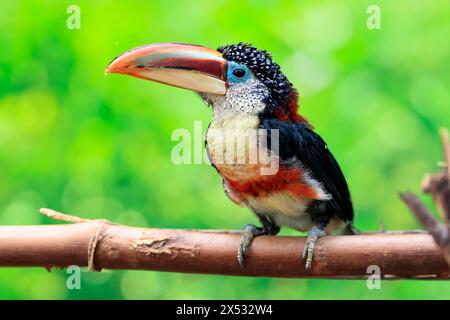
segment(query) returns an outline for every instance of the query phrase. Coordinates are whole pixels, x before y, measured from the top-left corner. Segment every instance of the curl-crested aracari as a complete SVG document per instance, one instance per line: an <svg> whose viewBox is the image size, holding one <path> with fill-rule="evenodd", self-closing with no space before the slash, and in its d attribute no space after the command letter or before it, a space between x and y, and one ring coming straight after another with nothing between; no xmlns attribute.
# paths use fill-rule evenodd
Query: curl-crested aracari
<svg viewBox="0 0 450 320"><path fill-rule="evenodd" d="M245 257L252 240L258 235L276 235L283 225L302 231L309 231L303 252L307 270L311 267L315 243L319 237L337 231L350 234L354 232L352 225L353 211L349 190L341 169L322 138L314 132L312 126L298 112L298 93L268 53L243 43L221 47L216 51L202 46L173 43L162 43L135 48L122 54L111 62L105 72L125 74L196 91L208 105L212 106L212 121L208 129L205 141L211 163L222 177L225 192L231 200L252 210L263 226L245 225L237 255L239 263L244 267ZM265 129L268 135L276 129L278 134L278 149L271 148L272 144L258 141L258 146L266 148L269 154L279 162L279 168L274 174L264 175L258 169L261 163L224 163L218 160L217 151L218 147L227 154L229 144L219 145L217 131L211 129L235 129L242 130Z"/></svg>

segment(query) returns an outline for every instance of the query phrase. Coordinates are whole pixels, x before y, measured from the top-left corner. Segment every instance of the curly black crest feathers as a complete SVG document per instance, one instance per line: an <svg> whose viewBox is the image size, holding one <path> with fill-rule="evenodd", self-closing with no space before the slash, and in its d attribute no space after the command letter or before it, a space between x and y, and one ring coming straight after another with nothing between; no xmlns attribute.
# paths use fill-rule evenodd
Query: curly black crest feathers
<svg viewBox="0 0 450 320"><path fill-rule="evenodd" d="M270 99L269 104L275 107L286 104L290 94L295 91L288 79L282 72L278 64L273 61L270 53L264 50L259 50L250 44L242 43L243 42L237 44L222 46L218 48L218 51L222 53L225 59L245 64L254 74L262 82L269 88L272 94Z"/></svg>

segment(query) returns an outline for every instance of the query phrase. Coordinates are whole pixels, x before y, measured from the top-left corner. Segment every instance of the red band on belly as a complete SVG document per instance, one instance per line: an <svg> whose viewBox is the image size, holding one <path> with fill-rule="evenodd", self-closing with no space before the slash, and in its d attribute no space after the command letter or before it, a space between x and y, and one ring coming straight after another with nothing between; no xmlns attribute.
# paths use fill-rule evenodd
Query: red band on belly
<svg viewBox="0 0 450 320"><path fill-rule="evenodd" d="M319 196L314 188L308 185L303 182L303 173L300 168L290 169L280 168L276 175L260 175L252 179L241 181L233 180L227 177L224 177L231 188L232 192L238 193L240 197L245 198L249 196L258 197L264 197L269 195L269 194L281 192L289 192L299 197L310 199L318 199Z"/></svg>

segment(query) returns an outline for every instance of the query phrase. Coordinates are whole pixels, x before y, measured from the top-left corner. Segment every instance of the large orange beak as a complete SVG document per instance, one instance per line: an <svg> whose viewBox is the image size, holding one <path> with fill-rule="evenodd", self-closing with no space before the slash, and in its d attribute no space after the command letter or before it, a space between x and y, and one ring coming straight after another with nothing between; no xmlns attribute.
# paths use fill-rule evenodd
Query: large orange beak
<svg viewBox="0 0 450 320"><path fill-rule="evenodd" d="M125 74L140 78L154 81L182 88L193 90L198 92L222 95L226 94L226 77L227 63L220 52L201 46L187 44L169 43L162 43L143 46L132 49L124 53L113 60L105 71L105 73L114 73Z"/></svg>

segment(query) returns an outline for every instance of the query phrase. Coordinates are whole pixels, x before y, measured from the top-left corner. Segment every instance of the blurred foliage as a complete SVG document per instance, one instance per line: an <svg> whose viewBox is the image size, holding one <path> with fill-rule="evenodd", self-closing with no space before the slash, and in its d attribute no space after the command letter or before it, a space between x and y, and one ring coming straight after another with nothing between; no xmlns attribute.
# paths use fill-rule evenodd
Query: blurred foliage
<svg viewBox="0 0 450 320"><path fill-rule="evenodd" d="M440 126L450 126L450 41L450 6L448 1L376 1L382 11L382 30L369 30L366 26L367 8L373 1L146 1L2 1L0 5L0 195L0 225L54 223L36 212L42 206L89 218L105 218L130 225L147 227L237 229L255 220L249 212L231 203L222 192L219 176L209 165L174 165L169 158L174 143L169 137L176 128L193 129L194 120L202 120L206 129L211 113L194 93L127 77L105 76L103 72L109 61L123 51L142 44L160 42L189 42L213 47L241 41L250 42L271 52L301 94L301 111L327 141L342 166L350 185L356 209L356 226L363 230L376 230L381 219L387 229L409 229L420 227L399 200L396 192L409 189L417 191L423 173L435 170L441 153L437 131ZM66 290L67 274L62 270L0 268L0 298L151 298L244 298L248 299L373 298L449 298L450 288L446 282L399 281L382 283L382 290L368 290L364 281L298 280L245 278L130 271L82 272L82 290ZM70 30L66 27L67 7L72 4L81 7L81 30ZM283 234L299 234L291 230L283 230Z"/></svg>

